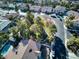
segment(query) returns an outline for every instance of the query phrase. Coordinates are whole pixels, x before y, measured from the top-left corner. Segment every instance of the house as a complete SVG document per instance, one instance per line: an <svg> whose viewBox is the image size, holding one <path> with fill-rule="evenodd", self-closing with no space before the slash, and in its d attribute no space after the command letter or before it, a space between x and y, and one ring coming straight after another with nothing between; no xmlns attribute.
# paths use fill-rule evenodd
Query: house
<svg viewBox="0 0 79 59"><path fill-rule="evenodd" d="M16 0L16 2L23 2L23 0Z"/></svg>
<svg viewBox="0 0 79 59"><path fill-rule="evenodd" d="M8 7L8 4L6 3L2 3L0 6L0 7L4 9Z"/></svg>
<svg viewBox="0 0 79 59"><path fill-rule="evenodd" d="M27 14L28 13L25 13L20 10L18 10L19 16L25 17Z"/></svg>
<svg viewBox="0 0 79 59"><path fill-rule="evenodd" d="M25 58L30 59L38 59L38 56L40 53L38 48L36 42L31 39L30 39L27 46L26 50L22 58L23 59L27 59Z"/></svg>
<svg viewBox="0 0 79 59"><path fill-rule="evenodd" d="M44 4L48 3L49 0L34 0L34 3L37 4Z"/></svg>
<svg viewBox="0 0 79 59"><path fill-rule="evenodd" d="M11 21L10 21L6 18L0 17L0 31L7 32L7 31L10 26Z"/></svg>
<svg viewBox="0 0 79 59"><path fill-rule="evenodd" d="M31 0L34 1L35 4L48 4L50 2L58 2L59 4L60 0Z"/></svg>
<svg viewBox="0 0 79 59"><path fill-rule="evenodd" d="M52 13L53 8L52 7L44 6L45 7L41 7L41 12L46 13Z"/></svg>
<svg viewBox="0 0 79 59"><path fill-rule="evenodd" d="M71 29L68 30L72 33L76 33L76 35L79 35L79 18L75 18L73 21L73 27L72 25Z"/></svg>
<svg viewBox="0 0 79 59"><path fill-rule="evenodd" d="M75 27L79 28L79 20L77 20L73 23Z"/></svg>
<svg viewBox="0 0 79 59"><path fill-rule="evenodd" d="M66 0L73 3L78 3L79 1L79 0Z"/></svg>
<svg viewBox="0 0 79 59"><path fill-rule="evenodd" d="M26 12L28 9L27 4L23 3L18 3L17 5L18 9L19 9L24 12Z"/></svg>
<svg viewBox="0 0 79 59"><path fill-rule="evenodd" d="M58 3L62 0L51 0L51 2L58 2Z"/></svg>
<svg viewBox="0 0 79 59"><path fill-rule="evenodd" d="M9 3L8 6L10 9L15 9L15 5L11 3Z"/></svg>
<svg viewBox="0 0 79 59"><path fill-rule="evenodd" d="M0 1L0 7L2 7L3 3L4 2Z"/></svg>
<svg viewBox="0 0 79 59"><path fill-rule="evenodd" d="M66 11L66 7L60 6L56 6L53 11L54 13L59 14L64 14Z"/></svg>
<svg viewBox="0 0 79 59"><path fill-rule="evenodd" d="M74 15L72 16L79 17L79 13L75 11L71 10L66 13L68 16Z"/></svg>
<svg viewBox="0 0 79 59"><path fill-rule="evenodd" d="M15 18L16 16L16 19L19 14L15 11L14 10L10 10L6 15L5 17L9 19L11 18Z"/></svg>
<svg viewBox="0 0 79 59"><path fill-rule="evenodd" d="M42 2L42 0L35 0L34 3L37 4L41 4Z"/></svg>
<svg viewBox="0 0 79 59"><path fill-rule="evenodd" d="M35 6L30 6L30 10L36 12L40 12L41 7L39 6L33 5Z"/></svg>
<svg viewBox="0 0 79 59"><path fill-rule="evenodd" d="M7 16L5 15L9 12L6 10L0 9L0 16Z"/></svg>
<svg viewBox="0 0 79 59"><path fill-rule="evenodd" d="M77 18L73 20L74 22L73 23L74 27L78 27L79 29L79 18Z"/></svg>

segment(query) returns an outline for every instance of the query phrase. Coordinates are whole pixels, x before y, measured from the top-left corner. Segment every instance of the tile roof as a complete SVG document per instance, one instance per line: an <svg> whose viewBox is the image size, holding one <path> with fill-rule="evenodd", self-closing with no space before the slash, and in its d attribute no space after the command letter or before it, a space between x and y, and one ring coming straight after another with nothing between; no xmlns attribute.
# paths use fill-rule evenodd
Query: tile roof
<svg viewBox="0 0 79 59"><path fill-rule="evenodd" d="M7 20L1 20L0 18L0 31L4 29L11 21Z"/></svg>

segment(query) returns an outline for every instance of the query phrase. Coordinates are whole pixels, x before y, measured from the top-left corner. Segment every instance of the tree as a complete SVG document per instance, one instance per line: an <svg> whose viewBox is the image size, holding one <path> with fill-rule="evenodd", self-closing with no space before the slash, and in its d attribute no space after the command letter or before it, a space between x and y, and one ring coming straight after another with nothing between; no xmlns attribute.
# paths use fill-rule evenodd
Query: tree
<svg viewBox="0 0 79 59"><path fill-rule="evenodd" d="M43 30L41 26L37 24L33 24L32 26L31 24L30 31L31 31L35 33L36 35L36 39L40 40L42 37Z"/></svg>
<svg viewBox="0 0 79 59"><path fill-rule="evenodd" d="M71 9L72 5L72 3L70 2L62 1L61 0L60 5L66 7L67 9Z"/></svg>
<svg viewBox="0 0 79 59"><path fill-rule="evenodd" d="M56 28L55 25L51 25L48 27L44 27L44 29L46 33L48 35L48 39L50 43L54 37L54 33L56 32Z"/></svg>
<svg viewBox="0 0 79 59"><path fill-rule="evenodd" d="M45 20L46 19L41 19L41 23L44 30L47 35L47 38L50 43L54 37L54 33L56 32L56 28L54 24L51 20L47 19Z"/></svg>
<svg viewBox="0 0 79 59"><path fill-rule="evenodd" d="M15 43L14 41L13 47L16 48L21 40L21 36L19 32L19 30L17 26L13 26L15 27L11 27L9 30L9 34L10 32L12 34L12 38L13 36Z"/></svg>
<svg viewBox="0 0 79 59"><path fill-rule="evenodd" d="M67 45L68 49L69 49L76 54L76 53L79 48L79 37L75 38L77 37L72 36L67 43Z"/></svg>
<svg viewBox="0 0 79 59"><path fill-rule="evenodd" d="M74 27L73 26L73 21L75 18L75 16L71 15L67 17L65 23L65 24L67 27L68 28Z"/></svg>
<svg viewBox="0 0 79 59"><path fill-rule="evenodd" d="M14 37L17 41L18 40L17 37L18 36L19 38L18 34L19 30L18 27L14 26L15 27L11 27L9 30L9 32L13 34L13 39Z"/></svg>
<svg viewBox="0 0 79 59"><path fill-rule="evenodd" d="M18 8L15 4L15 11L18 12Z"/></svg>
<svg viewBox="0 0 79 59"><path fill-rule="evenodd" d="M3 32L0 32L0 47L2 47L2 44L8 40L9 38L8 34Z"/></svg>
<svg viewBox="0 0 79 59"><path fill-rule="evenodd" d="M22 37L27 38L25 37L29 30L29 28L31 25L29 21L25 19L21 19L23 20L18 20L16 23L20 33Z"/></svg>
<svg viewBox="0 0 79 59"><path fill-rule="evenodd" d="M34 16L31 12L28 11L27 14L26 19L28 19L28 20L31 24L35 23L33 22Z"/></svg>
<svg viewBox="0 0 79 59"><path fill-rule="evenodd" d="M12 32L14 36L12 36L17 38L20 37L25 38L29 38L30 37L30 33L33 32L34 32L35 36L37 41L40 41L40 39L46 40L47 38L50 42L53 38L54 36L55 31L56 33L56 28L52 21L45 20L44 18L38 17L35 19L33 14L29 12L28 11L26 18L17 20L16 22L16 26L12 27L11 30L11 34ZM19 35L18 32L20 33L20 36L17 35Z"/></svg>
<svg viewBox="0 0 79 59"><path fill-rule="evenodd" d="M23 2L28 3L34 4L34 1L32 0L23 0Z"/></svg>

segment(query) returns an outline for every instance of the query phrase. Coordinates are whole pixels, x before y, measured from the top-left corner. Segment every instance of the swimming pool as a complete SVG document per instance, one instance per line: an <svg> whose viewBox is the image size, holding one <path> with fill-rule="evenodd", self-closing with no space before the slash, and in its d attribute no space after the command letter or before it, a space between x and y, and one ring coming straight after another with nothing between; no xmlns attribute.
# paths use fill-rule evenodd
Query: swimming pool
<svg viewBox="0 0 79 59"><path fill-rule="evenodd" d="M1 51L1 55L4 57L9 53L11 49L13 49L12 45L10 43L6 43L8 44L5 44Z"/></svg>

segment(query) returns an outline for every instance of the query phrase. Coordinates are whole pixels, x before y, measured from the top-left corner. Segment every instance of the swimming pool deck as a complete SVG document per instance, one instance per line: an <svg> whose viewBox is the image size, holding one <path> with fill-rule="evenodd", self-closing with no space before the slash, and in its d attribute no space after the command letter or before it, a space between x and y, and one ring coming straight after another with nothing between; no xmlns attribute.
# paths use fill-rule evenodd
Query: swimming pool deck
<svg viewBox="0 0 79 59"><path fill-rule="evenodd" d="M15 52L12 50L10 51L8 55L6 55L5 59L22 59L22 57L27 47L27 45L23 45L22 41L21 43L20 41L19 46L17 50L18 52L16 56L16 52Z"/></svg>

